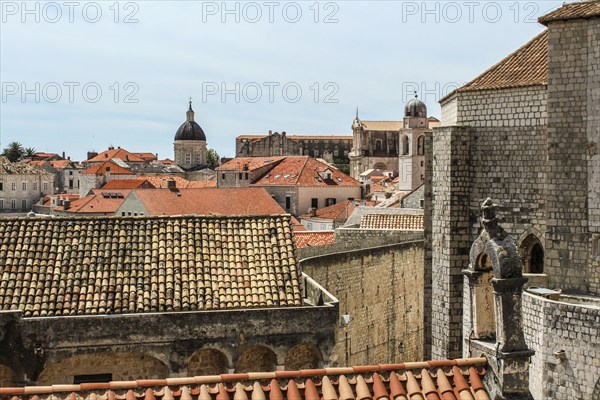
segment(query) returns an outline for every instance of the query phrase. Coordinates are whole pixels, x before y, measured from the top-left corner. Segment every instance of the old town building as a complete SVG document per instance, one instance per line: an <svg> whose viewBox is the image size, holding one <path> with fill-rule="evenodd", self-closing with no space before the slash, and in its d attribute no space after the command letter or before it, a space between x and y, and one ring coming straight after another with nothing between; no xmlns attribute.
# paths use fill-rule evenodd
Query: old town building
<svg viewBox="0 0 600 400"><path fill-rule="evenodd" d="M38 166L29 164L24 162L10 162L5 156L0 156L0 212L25 212L31 210L33 205L42 197L45 195L54 193L53 185L54 181L54 176Z"/></svg>
<svg viewBox="0 0 600 400"><path fill-rule="evenodd" d="M195 114L192 108L192 103L190 99L189 108L186 114L186 120L178 129L175 135L174 142L174 150L175 164L187 171L205 167L207 163L206 158L207 147L206 136L203 130L198 123L194 120Z"/></svg>
<svg viewBox="0 0 600 400"><path fill-rule="evenodd" d="M531 395L537 399L599 398L600 388L598 329L600 296L600 266L598 260L598 245L600 234L600 185L597 178L600 170L600 156L597 149L600 138L600 3L596 0L565 5L539 19L548 28L486 72L441 100L443 128L435 129L426 141L428 177L425 191L426 215L427 256L426 281L432 279L431 293L427 319L431 332L431 355L435 358L457 357L467 353L473 331L463 329L463 312L469 293L463 290L463 272L471 262L468 250L481 232L477 217L479 205L489 196L495 200L497 218L513 239L530 285L549 289L525 291L522 301L525 341L535 352L529 367Z"/></svg>

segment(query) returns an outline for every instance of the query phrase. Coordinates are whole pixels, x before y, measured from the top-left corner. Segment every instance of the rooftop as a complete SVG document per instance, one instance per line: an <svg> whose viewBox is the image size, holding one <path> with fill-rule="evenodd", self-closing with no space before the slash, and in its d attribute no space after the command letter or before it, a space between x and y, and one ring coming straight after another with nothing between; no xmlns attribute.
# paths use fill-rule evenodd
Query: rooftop
<svg viewBox="0 0 600 400"><path fill-rule="evenodd" d="M423 219L423 214L418 214L369 214L363 215L360 224L360 228L367 229L390 230L424 230Z"/></svg>
<svg viewBox="0 0 600 400"><path fill-rule="evenodd" d="M119 165L114 162L109 160L92 166L82 171L81 170L81 174L104 175L108 172L112 175L133 175L134 173L130 170Z"/></svg>
<svg viewBox="0 0 600 400"><path fill-rule="evenodd" d="M361 120L364 130L379 131L398 131L403 128L403 121L369 121Z"/></svg>
<svg viewBox="0 0 600 400"><path fill-rule="evenodd" d="M323 140L321 141L338 140L350 141L354 138L352 136L336 135L290 135L286 134L286 137L293 140ZM236 140L260 140L271 135L241 135L236 138ZM276 132L275 131L274 135L275 134L282 135Z"/></svg>
<svg viewBox="0 0 600 400"><path fill-rule="evenodd" d="M310 213L303 214L300 218L307 219L314 218L345 222L355 210L358 206L372 206L376 205L376 202L360 200L347 200L328 207L321 208L316 210L316 215L314 216Z"/></svg>
<svg viewBox="0 0 600 400"><path fill-rule="evenodd" d="M130 196L134 196L143 204L149 215L182 215L186 214L209 215L282 215L286 213L276 201L269 195L265 189L257 187L249 188L193 188L172 190L166 189L135 189Z"/></svg>
<svg viewBox="0 0 600 400"><path fill-rule="evenodd" d="M129 189L94 189L86 196L72 201L66 211L62 205L55 208L56 212L76 213L85 214L114 214L122 204L124 200L129 194L131 190Z"/></svg>
<svg viewBox="0 0 600 400"><path fill-rule="evenodd" d="M102 189L127 189L150 188L154 187L150 181L146 179L112 179L102 186Z"/></svg>
<svg viewBox="0 0 600 400"><path fill-rule="evenodd" d="M483 90L489 90L530 86L547 85L548 65L548 61L547 57L548 49L548 34L547 30L538 35L523 46L499 62L470 82L441 99L440 103L449 98L457 92L463 92Z"/></svg>
<svg viewBox="0 0 600 400"><path fill-rule="evenodd" d="M168 176L143 176L137 176L136 179L141 180L145 180L151 183L154 187L159 188L167 188L168 181L171 180L175 181L176 188L180 189L189 188L197 188L216 187L216 180L206 181L191 181L174 175Z"/></svg>
<svg viewBox="0 0 600 400"><path fill-rule="evenodd" d="M600 1L592 1L588 0L586 1L568 4L563 4L560 8L549 13L539 18L539 22L546 25L550 22L555 21L572 19L600 17Z"/></svg>
<svg viewBox="0 0 600 400"><path fill-rule="evenodd" d="M119 147L117 148L110 148L107 150L100 153L96 156L89 159L84 162L89 163L93 163L106 161L112 159L119 159L125 162L130 163L140 163L147 162L148 156L151 154L153 158L151 159L157 159L152 153L132 153Z"/></svg>
<svg viewBox="0 0 600 400"><path fill-rule="evenodd" d="M294 235L295 241L297 248L311 247L314 246L322 246L332 244L335 242L335 231L301 231L299 232L295 232Z"/></svg>
<svg viewBox="0 0 600 400"><path fill-rule="evenodd" d="M0 226L0 310L20 310L29 317L186 311L259 307L302 306L300 270L296 263L290 216L223 217L186 216L182 217L146 217L124 218L117 217L85 218L28 218L6 219Z"/></svg>
<svg viewBox="0 0 600 400"><path fill-rule="evenodd" d="M4 156L0 156L0 175L5 174L14 175L27 174L49 174L45 170L36 165L32 165L28 163L24 162L11 162L8 158Z"/></svg>
<svg viewBox="0 0 600 400"><path fill-rule="evenodd" d="M0 388L0 399L27 400L33 396L61 400L80 398L143 400L192 400L249 400L352 400L356 399L430 400L490 400L482 382L486 372L487 362L485 358L360 366L344 368L329 368L309 370L264 372L192 377L98 383L11 388Z"/></svg>

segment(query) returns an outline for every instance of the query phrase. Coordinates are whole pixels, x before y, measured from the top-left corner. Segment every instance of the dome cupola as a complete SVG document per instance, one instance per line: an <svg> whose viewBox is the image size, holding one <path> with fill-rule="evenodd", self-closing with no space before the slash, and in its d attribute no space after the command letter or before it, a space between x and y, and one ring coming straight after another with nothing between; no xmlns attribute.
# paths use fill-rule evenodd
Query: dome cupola
<svg viewBox="0 0 600 400"><path fill-rule="evenodd" d="M422 117L427 118L427 108L424 102L419 100L417 95L415 91L415 98L410 100L405 106L404 113L404 117Z"/></svg>
<svg viewBox="0 0 600 400"><path fill-rule="evenodd" d="M194 120L194 112L192 108L192 103L190 98L189 108L186 114L186 120L179 128L176 133L175 138L176 141L187 140L206 141L206 137L204 132L200 126Z"/></svg>

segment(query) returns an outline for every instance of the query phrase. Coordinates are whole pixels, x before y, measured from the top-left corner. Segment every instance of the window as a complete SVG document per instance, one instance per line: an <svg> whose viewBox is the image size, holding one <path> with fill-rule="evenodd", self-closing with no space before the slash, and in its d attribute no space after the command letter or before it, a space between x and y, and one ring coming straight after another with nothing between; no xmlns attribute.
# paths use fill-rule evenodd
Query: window
<svg viewBox="0 0 600 400"><path fill-rule="evenodd" d="M291 207L291 198L290 196L286 196L285 199L285 206L286 210L289 210Z"/></svg>
<svg viewBox="0 0 600 400"><path fill-rule="evenodd" d="M4 199L0 199L0 211L3 210L4 210Z"/></svg>
<svg viewBox="0 0 600 400"><path fill-rule="evenodd" d="M382 140L378 139L379 140L376 140L375 146L375 150L381 150L382 148Z"/></svg>
<svg viewBox="0 0 600 400"><path fill-rule="evenodd" d="M22 190L25 191L27 190L27 182L22 182Z"/></svg>
<svg viewBox="0 0 600 400"><path fill-rule="evenodd" d="M73 171L69 171L69 175L73 175Z"/></svg>
<svg viewBox="0 0 600 400"><path fill-rule="evenodd" d="M409 153L409 141L408 136L404 135L402 138L402 155L408 155Z"/></svg>
<svg viewBox="0 0 600 400"><path fill-rule="evenodd" d="M349 201L353 201L356 199L352 197L349 197L348 199Z"/></svg>
<svg viewBox="0 0 600 400"><path fill-rule="evenodd" d="M12 182L11 186L11 190L15 191L16 189L16 183L14 182Z"/></svg>
<svg viewBox="0 0 600 400"><path fill-rule="evenodd" d="M335 149L333 153L334 153L334 157L338 157L339 156L339 152L338 149Z"/></svg>
<svg viewBox="0 0 600 400"><path fill-rule="evenodd" d="M422 135L418 137L417 142L417 154L420 155L424 155L424 136Z"/></svg>
<svg viewBox="0 0 600 400"><path fill-rule="evenodd" d="M16 200L13 199L11 202L11 208L12 210L16 210Z"/></svg>
<svg viewBox="0 0 600 400"><path fill-rule="evenodd" d="M3 182L0 182L0 191L1 191L5 190L3 188Z"/></svg>
<svg viewBox="0 0 600 400"><path fill-rule="evenodd" d="M344 156L347 157L349 153L349 151L348 150L344 150Z"/></svg>
<svg viewBox="0 0 600 400"><path fill-rule="evenodd" d="M73 179L70 179L69 182L69 189L73 189L73 183L74 185Z"/></svg>
<svg viewBox="0 0 600 400"><path fill-rule="evenodd" d="M191 164L192 160L192 155L188 153L186 154L185 155L185 164Z"/></svg>
<svg viewBox="0 0 600 400"><path fill-rule="evenodd" d="M248 180L249 176L249 174L247 173L245 173L245 180Z"/></svg>
<svg viewBox="0 0 600 400"><path fill-rule="evenodd" d="M225 178L225 173L222 173L221 175L221 179L224 180Z"/></svg>
<svg viewBox="0 0 600 400"><path fill-rule="evenodd" d="M318 209L318 198L312 198L311 201L311 207L316 209L317 207Z"/></svg>
<svg viewBox="0 0 600 400"><path fill-rule="evenodd" d="M22 208L21 206L22 210L28 209L27 208L27 201L28 200L24 199L22 201Z"/></svg>
<svg viewBox="0 0 600 400"><path fill-rule="evenodd" d="M314 157L319 157L319 150L315 150L313 151Z"/></svg>
<svg viewBox="0 0 600 400"><path fill-rule="evenodd" d="M309 150L304 150L304 155L307 156L309 155Z"/></svg>
<svg viewBox="0 0 600 400"><path fill-rule="evenodd" d="M238 174L238 179L241 180L242 180L243 174L241 173Z"/></svg>
<svg viewBox="0 0 600 400"><path fill-rule="evenodd" d="M127 215L126 214L125 211L122 211L121 214L123 216Z"/></svg>
<svg viewBox="0 0 600 400"><path fill-rule="evenodd" d="M424 199L420 199L419 204L420 202L420 207L421 209L424 208Z"/></svg>
<svg viewBox="0 0 600 400"><path fill-rule="evenodd" d="M43 184L43 191L46 192L48 191L48 184L49 183L45 182Z"/></svg>
<svg viewBox="0 0 600 400"><path fill-rule="evenodd" d="M325 204L325 206L330 206L336 204L336 199L334 198L327 198Z"/></svg>
<svg viewBox="0 0 600 400"><path fill-rule="evenodd" d="M36 191L38 190L38 186L37 182L34 182L33 185L33 190Z"/></svg>

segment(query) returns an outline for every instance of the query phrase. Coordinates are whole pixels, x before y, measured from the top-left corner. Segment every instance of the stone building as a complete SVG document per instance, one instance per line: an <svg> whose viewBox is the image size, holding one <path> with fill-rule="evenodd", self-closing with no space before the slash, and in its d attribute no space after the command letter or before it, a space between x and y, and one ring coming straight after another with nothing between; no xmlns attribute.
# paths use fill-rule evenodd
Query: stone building
<svg viewBox="0 0 600 400"><path fill-rule="evenodd" d="M24 162L10 162L5 156L0 156L0 213L5 212L26 212L32 209L33 205L42 197L45 195L54 193L53 185L54 181L54 176L38 166L29 164Z"/></svg>
<svg viewBox="0 0 600 400"><path fill-rule="evenodd" d="M278 202L285 211L297 216L306 212L311 208L325 207L348 200L360 199L362 189L359 182L335 168L316 159L306 156L288 156L284 157L256 157L236 158L223 164L217 168L217 187L262 187Z"/></svg>
<svg viewBox="0 0 600 400"><path fill-rule="evenodd" d="M338 314L336 299L300 271L295 255L290 216L221 217L181 216L177 217L27 218L7 219L0 227L0 387L28 384L49 385L116 381L276 370L317 368L330 365Z"/></svg>
<svg viewBox="0 0 600 400"><path fill-rule="evenodd" d="M368 121L359 119L358 111L352 124L353 138L353 146L350 155L350 175L357 179L361 173L371 169L376 169L384 171L396 171L400 169L401 177L399 188L403 190L410 191L421 185L424 166L424 133L435 126L439 126L439 121L433 117L426 117L427 109L424 103L415 98L409 101L405 106L403 121Z"/></svg>
<svg viewBox="0 0 600 400"><path fill-rule="evenodd" d="M597 179L600 169L600 156L596 150L600 135L600 1L587 1L565 5L539 20L548 28L522 47L469 83L442 99L442 126L426 139L428 178L425 189L426 223L426 281L431 280L427 319L431 333L431 356L435 358L457 357L467 350L468 340L462 326L465 295L462 289L463 271L469 264L469 247L481 232L477 216L481 202L490 195L497 203L497 215L507 233L515 239L517 251L532 285L560 290L552 300L526 291L523 296L525 342L536 352L529 367L531 392L534 398L596 398L600 396L598 361L600 357L597 323L600 319L598 308L600 293L600 265L598 261L598 238L600 234L600 185Z"/></svg>
<svg viewBox="0 0 600 400"><path fill-rule="evenodd" d="M125 163L117 159L111 159L100 163L94 164L80 172L79 177L79 194L81 198L85 197L92 189L100 188L112 180L119 179L128 180L136 178L136 173L130 169Z"/></svg>
<svg viewBox="0 0 600 400"><path fill-rule="evenodd" d="M236 157L262 157L285 156L309 156L315 158L322 158L331 163L338 165L349 165L349 160L348 156L352 146L352 136L312 136L288 135L285 131L280 133L269 131L269 134L265 136L255 135L244 135L236 137Z"/></svg>
<svg viewBox="0 0 600 400"><path fill-rule="evenodd" d="M206 136L203 130L200 126L194 119L195 114L192 108L192 103L190 99L189 108L186 114L186 120L177 130L174 141L174 150L175 164L187 171L189 170L202 168L206 166L206 155L207 149Z"/></svg>
<svg viewBox="0 0 600 400"><path fill-rule="evenodd" d="M48 172L54 175L53 187L56 193L77 194L79 193L80 185L80 174L84 167L80 164L68 159L61 160L39 160L29 161L30 164L39 166Z"/></svg>

